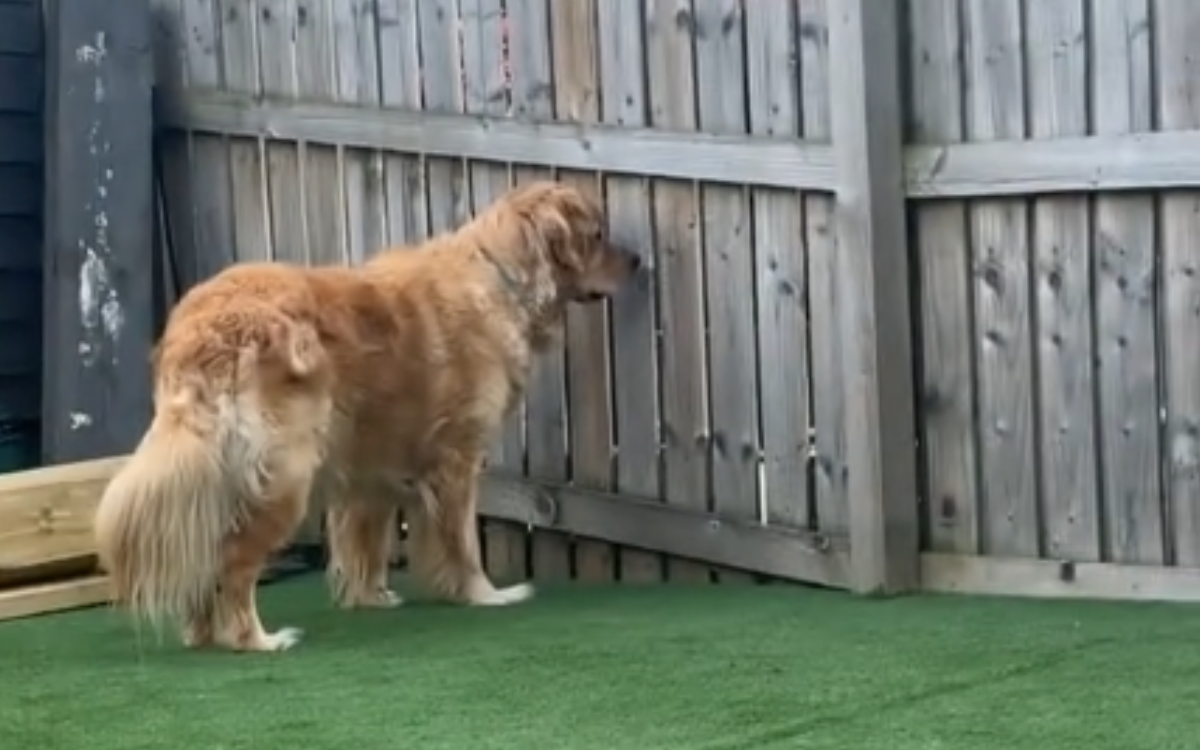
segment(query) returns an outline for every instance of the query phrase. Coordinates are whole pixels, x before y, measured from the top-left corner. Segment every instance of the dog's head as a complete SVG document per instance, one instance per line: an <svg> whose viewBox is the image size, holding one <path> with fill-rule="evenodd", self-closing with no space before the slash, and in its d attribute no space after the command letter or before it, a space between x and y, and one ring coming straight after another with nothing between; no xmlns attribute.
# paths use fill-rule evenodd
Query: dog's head
<svg viewBox="0 0 1200 750"><path fill-rule="evenodd" d="M640 255L613 242L608 235L605 218L599 205L583 192L567 184L551 181L540 181L515 189L509 196L510 204L518 211L549 263L560 298L570 302L584 303L598 301L614 295L641 266Z"/></svg>

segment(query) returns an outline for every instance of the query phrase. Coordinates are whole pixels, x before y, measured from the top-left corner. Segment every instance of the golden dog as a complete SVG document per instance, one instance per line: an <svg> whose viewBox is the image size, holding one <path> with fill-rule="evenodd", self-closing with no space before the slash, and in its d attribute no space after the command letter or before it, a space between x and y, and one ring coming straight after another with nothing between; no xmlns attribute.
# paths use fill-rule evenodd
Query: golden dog
<svg viewBox="0 0 1200 750"><path fill-rule="evenodd" d="M110 574L115 600L156 623L169 619L180 624L185 645L213 644L233 650L281 651L299 642L298 628L265 631L257 613L256 582L270 554L289 542L308 511L310 493L329 499L330 587L341 606L393 606L400 601L387 587L387 566L399 503L404 502L413 571L437 596L466 604L503 606L532 597L531 583L496 589L482 568L476 527L477 483L489 445L526 386L535 355L559 341L567 303L596 301L612 295L639 267L639 255L611 244L599 205L566 184L543 181L512 190L460 229L433 238L417 249L386 249L361 267L302 267L276 263L239 264L194 287L174 309L153 355L155 417L132 456L106 488L94 523L102 565Z"/></svg>

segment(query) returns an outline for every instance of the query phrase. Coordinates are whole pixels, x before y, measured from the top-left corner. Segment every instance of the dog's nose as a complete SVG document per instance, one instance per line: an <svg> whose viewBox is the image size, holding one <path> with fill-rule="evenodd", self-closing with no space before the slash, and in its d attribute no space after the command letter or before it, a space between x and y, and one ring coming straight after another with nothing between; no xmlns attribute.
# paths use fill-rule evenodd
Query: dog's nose
<svg viewBox="0 0 1200 750"><path fill-rule="evenodd" d="M629 261L631 269L635 271L641 267L642 263L642 259L640 254L634 253L630 253L630 259Z"/></svg>

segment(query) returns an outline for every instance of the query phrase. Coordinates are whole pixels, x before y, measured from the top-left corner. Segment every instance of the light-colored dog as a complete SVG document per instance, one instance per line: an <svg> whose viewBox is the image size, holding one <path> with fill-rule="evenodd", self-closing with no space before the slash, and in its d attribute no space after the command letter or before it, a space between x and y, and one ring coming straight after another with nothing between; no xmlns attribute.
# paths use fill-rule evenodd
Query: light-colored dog
<svg viewBox="0 0 1200 750"><path fill-rule="evenodd" d="M536 355L559 342L567 303L597 301L613 294L639 268L639 256L609 242L601 209L593 200L568 185L545 180L512 190L466 225L417 247L386 249L361 267L303 267L276 263L238 264L193 288L175 307L153 356L155 416L139 446L107 488L97 511L96 530L102 566L110 573L116 601L154 622L176 621L188 645L214 644L234 650L281 651L299 642L299 629L264 630L257 612L256 582L270 554L288 543L308 511L310 492L327 498L333 595L344 606L392 606L400 601L388 588L387 567L398 505L404 502L413 572L439 596L466 604L499 605L524 601L534 593L529 583L496 589L481 567L476 524L478 479L488 447L509 412L521 398Z"/></svg>

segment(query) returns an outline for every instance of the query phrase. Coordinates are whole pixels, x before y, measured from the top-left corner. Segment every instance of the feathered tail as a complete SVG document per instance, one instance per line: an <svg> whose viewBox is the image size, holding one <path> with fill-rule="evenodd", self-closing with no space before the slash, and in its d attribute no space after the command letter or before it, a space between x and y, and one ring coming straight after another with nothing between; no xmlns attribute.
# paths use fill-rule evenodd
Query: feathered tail
<svg viewBox="0 0 1200 750"><path fill-rule="evenodd" d="M107 486L95 515L95 530L102 567L109 573L115 599L136 614L158 624L167 619L178 620L201 612L211 605L222 569L223 541L251 511L247 496L229 485L222 470L219 440L207 440L186 423L156 419L134 453Z"/></svg>

